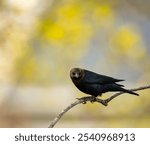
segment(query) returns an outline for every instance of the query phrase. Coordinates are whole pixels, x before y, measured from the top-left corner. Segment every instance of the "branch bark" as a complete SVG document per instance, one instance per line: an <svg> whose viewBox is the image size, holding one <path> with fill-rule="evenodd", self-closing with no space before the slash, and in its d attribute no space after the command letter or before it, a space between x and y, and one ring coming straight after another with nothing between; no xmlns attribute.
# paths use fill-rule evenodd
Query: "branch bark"
<svg viewBox="0 0 150 145"><path fill-rule="evenodd" d="M110 101L111 101L118 96L124 94L124 92L118 92L120 93L116 93L108 98L103 100L97 97L93 100L93 96L88 96L80 98L76 98L79 100L77 100L73 103L71 104L56 116L53 121L52 121L48 127L49 128L53 128L56 124L61 118L65 113L74 107L79 104L85 104L85 103L90 101L91 102L96 102L101 104L105 106L107 106ZM148 89L150 88L150 85L146 85L148 86L144 86L133 89L129 89L132 91L138 91Z"/></svg>

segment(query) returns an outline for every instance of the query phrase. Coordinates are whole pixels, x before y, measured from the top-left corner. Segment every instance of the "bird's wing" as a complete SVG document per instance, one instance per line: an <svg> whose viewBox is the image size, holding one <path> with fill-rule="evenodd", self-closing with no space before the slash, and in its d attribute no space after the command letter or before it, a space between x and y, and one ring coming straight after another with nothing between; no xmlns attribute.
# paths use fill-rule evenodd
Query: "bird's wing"
<svg viewBox="0 0 150 145"><path fill-rule="evenodd" d="M86 76L84 80L86 83L90 83L101 84L109 84L118 82L123 81L125 80L117 79L107 76L98 74L87 70L85 72Z"/></svg>

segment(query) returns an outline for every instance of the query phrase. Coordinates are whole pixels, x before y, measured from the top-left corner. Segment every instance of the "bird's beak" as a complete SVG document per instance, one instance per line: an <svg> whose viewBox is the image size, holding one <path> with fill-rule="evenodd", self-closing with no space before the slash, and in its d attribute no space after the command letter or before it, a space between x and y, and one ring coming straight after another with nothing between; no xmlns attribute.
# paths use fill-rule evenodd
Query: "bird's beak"
<svg viewBox="0 0 150 145"><path fill-rule="evenodd" d="M77 78L79 78L79 74L77 73L75 73L74 77Z"/></svg>

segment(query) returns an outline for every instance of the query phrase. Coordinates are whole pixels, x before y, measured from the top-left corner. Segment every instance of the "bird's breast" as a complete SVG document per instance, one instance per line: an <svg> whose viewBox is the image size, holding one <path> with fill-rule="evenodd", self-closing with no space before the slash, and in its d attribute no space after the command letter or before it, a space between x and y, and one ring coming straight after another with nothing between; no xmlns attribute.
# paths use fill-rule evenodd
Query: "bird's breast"
<svg viewBox="0 0 150 145"><path fill-rule="evenodd" d="M81 81L80 82L78 81L79 82L73 81L76 87L81 91L87 94L89 94L95 96L99 96L97 95L101 94L101 86L98 84L88 84Z"/></svg>

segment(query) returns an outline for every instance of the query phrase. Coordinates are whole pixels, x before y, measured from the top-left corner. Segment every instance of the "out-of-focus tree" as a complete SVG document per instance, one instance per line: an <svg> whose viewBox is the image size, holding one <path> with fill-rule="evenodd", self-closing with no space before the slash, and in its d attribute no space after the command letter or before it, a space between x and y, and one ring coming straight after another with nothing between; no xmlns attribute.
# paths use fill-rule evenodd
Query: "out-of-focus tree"
<svg viewBox="0 0 150 145"><path fill-rule="evenodd" d="M113 76L127 79L128 87L133 80L136 87L137 83L141 84L149 82L150 65L149 56L150 49L148 48L149 44L149 11L147 2L136 1L104 0L89 0L85 1L77 0L52 0L48 1L38 0L32 0L28 1L24 0L1 0L0 3L0 59L0 84L5 84L16 88L17 85L21 87L26 86L34 86L39 85L43 87L47 86L51 87L55 86L65 86L66 83L70 85L69 78L69 71L71 67L79 66L94 70L100 73L105 73ZM149 101L145 101L149 99L147 93L142 93L142 98L145 98L144 102L138 98L135 102L135 98L129 98L130 101L126 98L115 100L109 108L105 109L101 108L97 105L89 104L83 107L83 111L80 115L84 117L88 117L87 114L90 114L96 117L97 115L96 109L98 108L101 116L113 116L113 113L127 115L137 111L147 113L149 112ZM119 105L121 100L128 108ZM43 102L45 101L48 105L46 98L41 97ZM83 95L78 93L73 96L79 95ZM10 93L10 98L12 98L12 93Z"/></svg>
<svg viewBox="0 0 150 145"><path fill-rule="evenodd" d="M89 0L85 2L69 0L63 0L59 1L47 1L47 4L41 5L41 11L37 11L31 10L38 5L34 4L34 6L26 10L21 6L20 8L20 3L15 5L11 2L5 1L1 1L1 7L6 8L1 10L1 25L0 29L1 35L0 41L1 48L5 49L1 58L8 60L7 63L10 63L7 71L6 64L3 74L9 71L12 75L6 78L12 80L10 81L19 80L23 83L44 83L48 84L63 80L71 66L79 64L82 62L87 66L86 62L84 61L87 56L89 60L95 67L100 66L105 69L104 62L115 65L114 69L119 68L118 61L122 58L126 58L121 62L127 65L127 63L136 70L144 69L148 70L148 64L146 63L149 57L144 39L139 26L135 23L126 21L126 24L124 23L118 25L119 21L122 21L119 14L121 2L117 0L114 2L107 0L108 1L98 0ZM90 54L93 47L98 49L97 53ZM100 58L92 60L92 56L90 59L90 55L93 55ZM26 20L30 13L32 13L29 21ZM56 72L57 78L52 77ZM42 4L40 0L36 3ZM144 67L140 65L144 62Z"/></svg>
<svg viewBox="0 0 150 145"><path fill-rule="evenodd" d="M57 81L63 80L64 76L68 75L68 71L73 64L78 64L83 57L87 54L89 49L89 45L91 45L92 41L97 33L98 30L103 28L107 29L107 27L111 27L114 20L114 13L112 7L112 3L101 1L93 1L89 0L85 3L78 1L73 1L63 0L61 1L53 1L51 8L47 8L41 16L37 24L37 29L36 33L31 41L31 47L29 51L33 55L31 60L25 57L20 57L18 65L17 70L23 70L16 76L22 76L22 80L25 76L25 81L29 75L29 68L30 72L31 78L29 77L28 81L34 82L45 83L53 83ZM24 65L20 65L21 62L27 62ZM57 77L53 77L54 73ZM33 65L31 70L30 67L31 65ZM38 75L33 75L38 72ZM23 67L24 69L20 69Z"/></svg>

